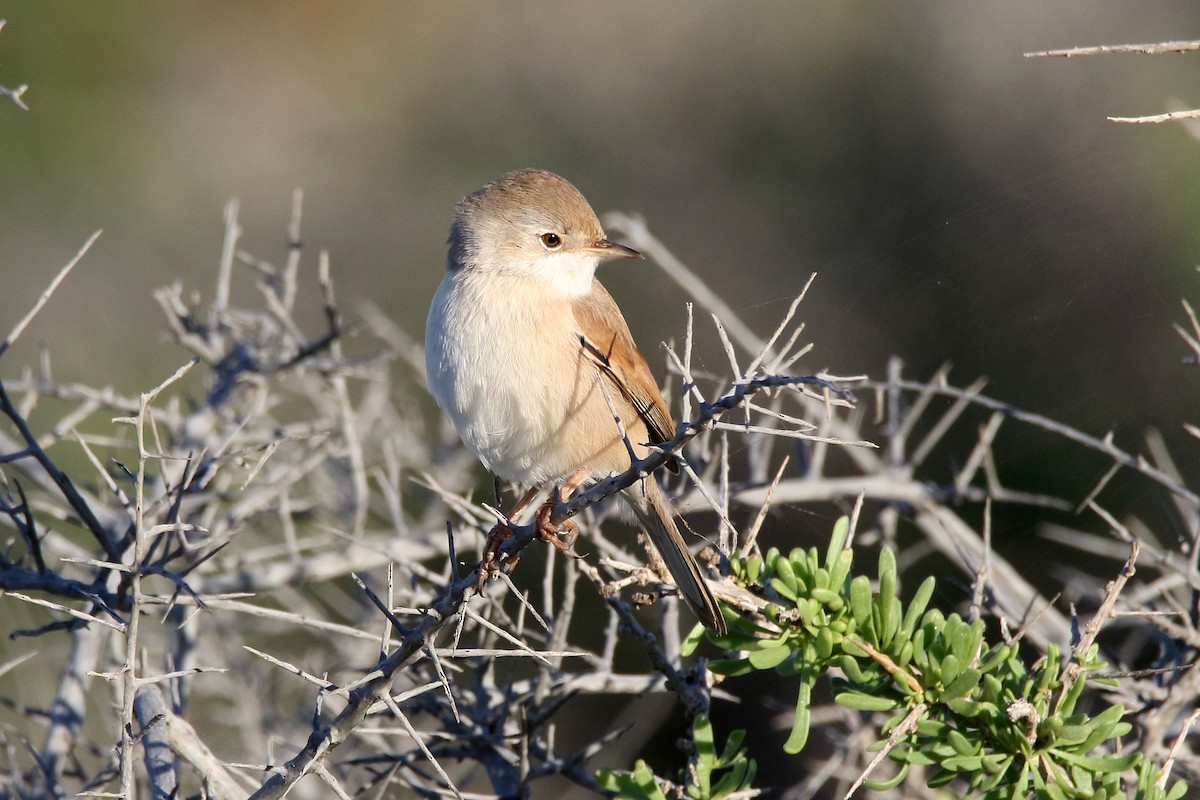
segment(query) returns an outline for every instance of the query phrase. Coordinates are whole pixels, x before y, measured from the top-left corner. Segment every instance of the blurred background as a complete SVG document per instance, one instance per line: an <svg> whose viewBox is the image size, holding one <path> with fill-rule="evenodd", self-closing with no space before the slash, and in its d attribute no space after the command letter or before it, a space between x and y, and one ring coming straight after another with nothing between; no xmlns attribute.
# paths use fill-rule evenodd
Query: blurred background
<svg viewBox="0 0 1200 800"><path fill-rule="evenodd" d="M460 196L512 167L537 166L561 172L580 187L598 210L636 211L678 256L766 333L811 271L819 277L801 313L817 349L809 367L880 376L887 355L901 355L915 378L950 359L962 384L986 373L997 396L1101 435L1112 426L1131 448L1147 424L1175 431L1200 408L1195 372L1179 364L1186 351L1169 325L1183 318L1178 299L1200 295L1200 145L1181 124L1119 126L1105 116L1161 113L1177 102L1200 107L1200 54L1027 60L1023 52L1078 45L1196 38L1200 9L1194 2L953 2L805 4L787 2L535 3L205 3L48 6L34 0L6 0L0 13L0 86L28 85L28 112L0 103L0 328L8 330L93 229L105 229L99 243L4 364L6 373L36 360L37 345L50 347L59 379L113 385L129 393L156 383L181 360L166 338L150 291L175 279L210 293L221 244L223 204L239 197L246 250L282 262L291 191L305 189L304 241L329 251L343 302L370 297L414 336L420 336L429 297L440 278L452 206ZM683 294L654 269L627 263L602 271L646 350L682 331Z"/></svg>
<svg viewBox="0 0 1200 800"><path fill-rule="evenodd" d="M221 248L225 202L240 199L243 249L282 264L292 190L304 188L305 289L317 297L315 248L329 250L340 297L351 316L356 301L369 298L419 340L429 299L443 271L445 238L456 199L503 172L528 165L551 169L575 182L598 210L637 211L663 242L765 336L812 271L819 275L800 312L816 350L800 367L882 378L888 356L902 356L908 376L922 379L947 360L960 386L986 374L989 394L1138 451L1146 428L1162 428L1185 474L1200 467L1200 446L1180 426L1200 421L1199 377L1171 323L1185 321L1179 299L1200 300L1200 143L1184 124L1120 126L1105 119L1200 107L1200 53L1028 60L1024 52L1072 46L1198 38L1200 6L1191 0L1134 5L1123 0L847 3L592 2L252 3L234 2L46 5L38 0L6 0L0 8L0 86L27 84L28 113L0 100L0 331L7 333L94 229L105 234L0 368L9 377L49 349L58 381L108 385L131 395L157 384L185 359L168 339L151 291L176 279L210 296ZM624 264L601 272L647 353L683 331L685 294L649 264ZM1069 474L1072 466L1017 449L1006 467ZM314 304L311 332L324 330Z"/></svg>

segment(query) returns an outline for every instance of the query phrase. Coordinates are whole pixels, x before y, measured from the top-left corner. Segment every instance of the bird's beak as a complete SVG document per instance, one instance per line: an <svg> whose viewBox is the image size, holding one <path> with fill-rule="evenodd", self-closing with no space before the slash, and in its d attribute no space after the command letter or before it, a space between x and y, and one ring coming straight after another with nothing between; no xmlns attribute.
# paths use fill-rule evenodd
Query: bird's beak
<svg viewBox="0 0 1200 800"><path fill-rule="evenodd" d="M630 247L613 242L607 239L601 239L585 249L590 253L602 258L616 258L641 259L645 257L639 252Z"/></svg>

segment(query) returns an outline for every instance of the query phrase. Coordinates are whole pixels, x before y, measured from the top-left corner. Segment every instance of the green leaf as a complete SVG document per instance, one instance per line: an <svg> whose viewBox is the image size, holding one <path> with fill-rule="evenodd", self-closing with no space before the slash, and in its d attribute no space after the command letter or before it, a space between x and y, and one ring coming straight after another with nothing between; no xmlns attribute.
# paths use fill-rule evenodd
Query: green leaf
<svg viewBox="0 0 1200 800"><path fill-rule="evenodd" d="M648 765L639 758L632 773L619 772L614 770L602 769L597 772L597 779L603 788L615 793L617 797L629 800L667 800Z"/></svg>
<svg viewBox="0 0 1200 800"><path fill-rule="evenodd" d="M842 606L843 602L841 595L831 589L818 587L811 590L810 595L814 600L836 610Z"/></svg>
<svg viewBox="0 0 1200 800"><path fill-rule="evenodd" d="M795 595L799 595L803 590L803 585L797 573L795 562L791 559L782 557L777 561L776 568L776 577L785 583L788 589Z"/></svg>
<svg viewBox="0 0 1200 800"><path fill-rule="evenodd" d="M1085 724L1066 724L1058 731L1055 742L1056 746L1063 747L1069 747L1080 744L1087 741L1092 731L1090 726Z"/></svg>
<svg viewBox="0 0 1200 800"><path fill-rule="evenodd" d="M839 661L839 665L848 680L855 684L862 685L867 683L872 679L860 667L858 660L848 653L842 655ZM847 642L843 640L843 649Z"/></svg>
<svg viewBox="0 0 1200 800"><path fill-rule="evenodd" d="M1059 684L1059 663L1056 646L1051 642L1047 647L1047 656L1037 674L1035 678L1035 684L1033 694L1040 694L1051 690Z"/></svg>
<svg viewBox="0 0 1200 800"><path fill-rule="evenodd" d="M1039 793L1053 800L1068 800L1066 793L1062 789L1057 782L1053 781L1048 783L1042 778L1039 772L1035 770L1033 773L1035 787L1041 791Z"/></svg>
<svg viewBox="0 0 1200 800"><path fill-rule="evenodd" d="M898 702L895 698L872 695L854 691L840 693L835 696L835 702L844 707L856 710L871 711L886 711L894 709L898 706Z"/></svg>
<svg viewBox="0 0 1200 800"><path fill-rule="evenodd" d="M929 668L929 657L925 647L926 629L923 627L915 631L911 640L912 648L912 662L923 674Z"/></svg>
<svg viewBox="0 0 1200 800"><path fill-rule="evenodd" d="M872 593L869 580L864 576L859 575L852 580L850 590L850 607L852 615L861 628L869 624L872 617Z"/></svg>
<svg viewBox="0 0 1200 800"><path fill-rule="evenodd" d="M635 789L636 785L630 776L622 772L606 768L600 768L595 774L597 781L603 789L612 792L626 792Z"/></svg>
<svg viewBox="0 0 1200 800"><path fill-rule="evenodd" d="M781 555L780 550L776 547L770 547L767 552L764 558L764 565L769 573L773 576L776 572L777 562Z"/></svg>
<svg viewBox="0 0 1200 800"><path fill-rule="evenodd" d="M1095 783L1093 774L1088 770L1077 764L1070 765L1071 783L1076 787L1092 787Z"/></svg>
<svg viewBox="0 0 1200 800"><path fill-rule="evenodd" d="M1037 727L1037 734L1040 739L1051 741L1056 741L1065 723L1063 717L1056 715L1052 715L1040 721Z"/></svg>
<svg viewBox="0 0 1200 800"><path fill-rule="evenodd" d="M939 769L927 779L927 785L932 788L938 788L949 783L959 776L956 771L943 769Z"/></svg>
<svg viewBox="0 0 1200 800"><path fill-rule="evenodd" d="M1089 726L1091 730L1088 736L1077 749L1081 752L1087 752L1097 747L1114 735L1116 727L1124 713L1124 708L1119 705L1113 705L1091 719Z"/></svg>
<svg viewBox="0 0 1200 800"><path fill-rule="evenodd" d="M844 638L841 643L841 647L844 653L858 659L865 659L869 657L868 653L853 640L848 638Z"/></svg>
<svg viewBox="0 0 1200 800"><path fill-rule="evenodd" d="M972 651L974 640L972 629L955 613L946 619L942 630L942 634L950 653L954 654L959 660L969 662L973 654Z"/></svg>
<svg viewBox="0 0 1200 800"><path fill-rule="evenodd" d="M699 797L710 797L711 774L716 765L716 751L712 728L711 724L706 716L701 715L696 718L693 728L693 743L696 755L694 775Z"/></svg>
<svg viewBox="0 0 1200 800"><path fill-rule="evenodd" d="M748 767L742 787L747 789L752 787L757 771L757 762L753 759L747 758Z"/></svg>
<svg viewBox="0 0 1200 800"><path fill-rule="evenodd" d="M931 754L915 749L913 749L904 754L904 763L909 763L919 766L929 766L938 762Z"/></svg>
<svg viewBox="0 0 1200 800"><path fill-rule="evenodd" d="M921 583L909 605L900 628L906 637L911 635L916 628L919 620L933 594L936 584L934 577L929 576Z"/></svg>
<svg viewBox="0 0 1200 800"><path fill-rule="evenodd" d="M707 796L715 800L726 796L745 787L744 780L751 767L753 762L745 759L731 765L729 769L711 790Z"/></svg>
<svg viewBox="0 0 1200 800"><path fill-rule="evenodd" d="M832 566L841 555L845 547L849 531L849 519L845 516L841 516L835 523L831 533L826 555L825 562L826 566Z"/></svg>
<svg viewBox="0 0 1200 800"><path fill-rule="evenodd" d="M764 561L762 557L758 555L751 555L745 561L745 573L750 583L758 583L763 571Z"/></svg>
<svg viewBox="0 0 1200 800"><path fill-rule="evenodd" d="M978 772L982 767L982 760L981 756L976 755L974 756L955 756L941 762L940 766L944 769L959 772Z"/></svg>
<svg viewBox="0 0 1200 800"><path fill-rule="evenodd" d="M806 626L811 626L815 624L817 620L817 616L821 613L821 606L809 597L801 597L796 600L796 609L802 623Z"/></svg>
<svg viewBox="0 0 1200 800"><path fill-rule="evenodd" d="M890 778L882 780L870 779L864 781L863 785L873 791L890 791L899 785L907 776L910 766L907 762L901 765L896 775Z"/></svg>
<svg viewBox="0 0 1200 800"><path fill-rule="evenodd" d="M792 731L783 748L786 753L793 755L800 752L806 744L810 729L811 719L811 698L815 677L811 668L807 668L801 671L800 675L798 696Z"/></svg>
<svg viewBox="0 0 1200 800"><path fill-rule="evenodd" d="M954 650L955 654L963 664L971 663L982 649L982 643L984 631L984 624L982 620L977 620L973 623L964 623L966 634L958 649Z"/></svg>
<svg viewBox="0 0 1200 800"><path fill-rule="evenodd" d="M792 648L786 644L782 644L767 649L750 652L748 658L749 663L758 670L772 669L781 663L793 653Z"/></svg>
<svg viewBox="0 0 1200 800"><path fill-rule="evenodd" d="M952 653L945 655L940 664L941 679L944 684L948 684L953 682L957 678L960 671L960 662L957 656Z"/></svg>
<svg viewBox="0 0 1200 800"><path fill-rule="evenodd" d="M933 742L924 744L924 748L934 759L935 763L939 763L948 759L956 757L958 755L949 744L944 742Z"/></svg>
<svg viewBox="0 0 1200 800"><path fill-rule="evenodd" d="M831 658L834 645L834 637L832 631L827 627L822 627L817 632L813 640L813 646L819 659L824 662Z"/></svg>
<svg viewBox="0 0 1200 800"><path fill-rule="evenodd" d="M914 650L912 639L908 637L899 650L899 652L894 655L893 659L898 666L905 667L911 662Z"/></svg>
<svg viewBox="0 0 1200 800"><path fill-rule="evenodd" d="M844 591L846 580L851 568L853 559L851 550L843 550L838 556L836 560L828 567L830 574L830 579L829 588L839 592Z"/></svg>
<svg viewBox="0 0 1200 800"><path fill-rule="evenodd" d="M815 570L812 583L813 591L819 589L828 590L830 586L830 576L828 570L823 567L820 567Z"/></svg>
<svg viewBox="0 0 1200 800"><path fill-rule="evenodd" d="M947 731L946 740L958 755L963 756L973 756L979 754L980 744L978 740L973 741L969 739L961 732L950 727Z"/></svg>
<svg viewBox="0 0 1200 800"><path fill-rule="evenodd" d="M907 713L897 713L885 720L880 727L880 737L888 736L894 728L902 723L906 719Z"/></svg>
<svg viewBox="0 0 1200 800"><path fill-rule="evenodd" d="M896 611L895 604L895 592L897 576L895 556L892 550L886 546L880 550L878 567L879 583L879 589L877 603L879 618L878 641L882 646L886 646L890 640L890 633L894 632L893 623L893 615Z"/></svg>
<svg viewBox="0 0 1200 800"><path fill-rule="evenodd" d="M811 657L811 644L806 643L799 649L793 652L791 656L785 659L776 666L775 670L777 674L787 677L796 674L803 666L803 662L810 662L816 660Z"/></svg>
<svg viewBox="0 0 1200 800"><path fill-rule="evenodd" d="M1011 764L1012 759L1012 755L1006 755L1007 762L1002 770L992 773L988 772L988 764L985 756L983 770L989 774L977 782L977 789L982 792L989 792L996 787L1004 780L1007 787L1012 781L1005 781L1008 764ZM1018 793L1002 795L1005 796L1020 797Z"/></svg>
<svg viewBox="0 0 1200 800"><path fill-rule="evenodd" d="M949 699L945 698L943 693L942 700L954 713L967 718L971 718L982 716L987 708L995 709L994 704L986 703L958 697ZM993 712L992 716L996 716Z"/></svg>
<svg viewBox="0 0 1200 800"><path fill-rule="evenodd" d="M744 740L746 733L746 729L735 729L728 734L725 746L719 762L720 766L726 766L734 763L739 754L738 752Z"/></svg>
<svg viewBox="0 0 1200 800"><path fill-rule="evenodd" d="M753 666L748 659L714 659L707 664L709 671L717 674L731 677L735 677L753 673L755 670Z"/></svg>
<svg viewBox="0 0 1200 800"><path fill-rule="evenodd" d="M987 772L994 774L1002 774L1010 766L1015 757L1010 753L988 753L983 756L981 767Z"/></svg>
<svg viewBox="0 0 1200 800"><path fill-rule="evenodd" d="M893 649L899 629L903 610L901 602L898 597L893 597L890 610L887 615L886 626L881 628L883 639L886 642L888 649Z"/></svg>
<svg viewBox="0 0 1200 800"><path fill-rule="evenodd" d="M766 637L757 637L745 644L743 649L750 650L760 650L758 651L772 650L780 646L788 645L794 635L791 632L785 631L776 636Z"/></svg>
<svg viewBox="0 0 1200 800"><path fill-rule="evenodd" d="M798 595L795 589L782 578L776 577L770 581L769 586L782 597L793 603L797 601ZM784 559L780 559L780 564L787 563Z"/></svg>
<svg viewBox="0 0 1200 800"><path fill-rule="evenodd" d="M715 740L711 723L706 715L698 715L695 720L693 726L693 741L697 758L711 763L715 762L716 756Z"/></svg>
<svg viewBox="0 0 1200 800"><path fill-rule="evenodd" d="M1073 713L1077 702L1088 681L1083 679L1077 679L1068 690L1059 706L1060 712L1068 715Z"/></svg>
<svg viewBox="0 0 1200 800"><path fill-rule="evenodd" d="M1001 662L1006 661L1013 653L1013 647L1006 644L999 644L987 650L982 656L978 667L981 672L987 673L991 672L997 668Z"/></svg>
<svg viewBox="0 0 1200 800"><path fill-rule="evenodd" d="M1051 751L1056 758L1069 763L1077 765L1096 773L1107 773L1122 772L1131 768L1141 759L1141 753L1135 752L1116 754L1106 754L1091 756L1077 755L1068 751L1056 749Z"/></svg>
<svg viewBox="0 0 1200 800"><path fill-rule="evenodd" d="M667 800L664 795L653 772L647 763L643 760L639 759L635 765L633 776L643 791L645 797L649 800Z"/></svg>
<svg viewBox="0 0 1200 800"><path fill-rule="evenodd" d="M940 700L944 702L963 697L976 688L982 676L978 669L968 668L959 673L957 677L942 689Z"/></svg>
<svg viewBox="0 0 1200 800"><path fill-rule="evenodd" d="M946 723L941 720L927 717L923 717L917 721L915 728L916 732L920 736L938 739L943 738L946 733L950 728Z"/></svg>
<svg viewBox="0 0 1200 800"><path fill-rule="evenodd" d="M703 640L706 629L701 623L697 623L689 632L687 636L682 643L680 649L683 656L689 656L693 654Z"/></svg>

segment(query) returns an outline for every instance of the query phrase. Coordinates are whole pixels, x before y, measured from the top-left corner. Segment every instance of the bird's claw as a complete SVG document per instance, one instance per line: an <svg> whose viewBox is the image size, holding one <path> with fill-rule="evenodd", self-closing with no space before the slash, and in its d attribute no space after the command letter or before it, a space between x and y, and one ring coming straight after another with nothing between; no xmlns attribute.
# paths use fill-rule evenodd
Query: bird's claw
<svg viewBox="0 0 1200 800"><path fill-rule="evenodd" d="M579 532L579 526L571 519L566 519L556 525L551 520L556 498L552 494L538 510L535 516L538 538L554 546L557 550L565 555L573 555L570 550ZM565 532L560 536L560 530Z"/></svg>
<svg viewBox="0 0 1200 800"><path fill-rule="evenodd" d="M515 554L501 560L500 549L513 535L510 520L504 520L496 523L488 533L482 557L477 569L476 592L481 592L492 575L500 569L509 574L519 561L519 556ZM578 525L570 518L555 524L551 520L556 498L552 495L536 512L534 521L536 526L537 537L565 555L575 558L582 558L571 551L579 531Z"/></svg>
<svg viewBox="0 0 1200 800"><path fill-rule="evenodd" d="M513 556L502 563L498 558L499 550L503 543L514 536L508 520L496 523L490 531L487 536L481 561L477 569L477 577L476 592L482 592L487 582L498 569L502 569L506 572L510 572L520 558Z"/></svg>

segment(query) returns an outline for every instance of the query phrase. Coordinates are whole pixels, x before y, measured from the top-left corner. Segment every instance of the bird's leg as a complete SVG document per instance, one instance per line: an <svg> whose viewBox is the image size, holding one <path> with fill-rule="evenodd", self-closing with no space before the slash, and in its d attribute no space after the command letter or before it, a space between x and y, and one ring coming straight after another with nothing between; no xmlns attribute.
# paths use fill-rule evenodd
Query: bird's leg
<svg viewBox="0 0 1200 800"><path fill-rule="evenodd" d="M486 539L481 561L478 570L477 591L482 591L483 587L497 567L496 556L499 549L512 535L510 527L511 522L533 499L538 494L539 486L533 486L505 513L505 522L497 522L489 532ZM513 558L505 567L509 571L515 566L517 559Z"/></svg>
<svg viewBox="0 0 1200 800"><path fill-rule="evenodd" d="M561 552L567 555L578 533L578 526L572 519L566 519L557 524L550 522L556 502L567 500L584 482L590 474L588 470L581 470L570 476L560 487L553 491L545 503L540 507L535 516L539 538L549 543ZM558 534L560 528L565 530L565 536L561 538Z"/></svg>

